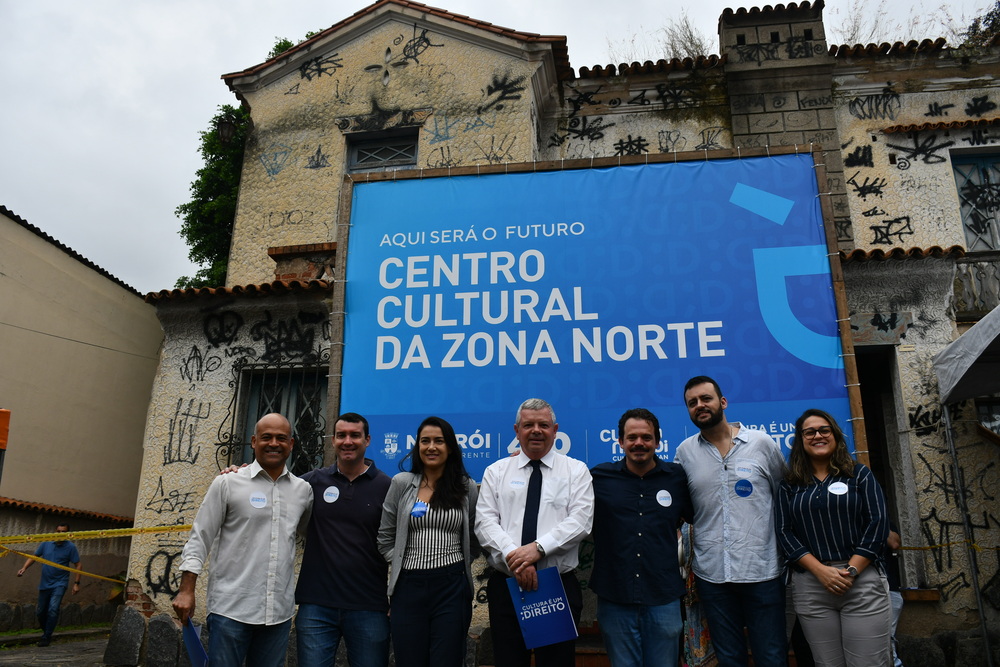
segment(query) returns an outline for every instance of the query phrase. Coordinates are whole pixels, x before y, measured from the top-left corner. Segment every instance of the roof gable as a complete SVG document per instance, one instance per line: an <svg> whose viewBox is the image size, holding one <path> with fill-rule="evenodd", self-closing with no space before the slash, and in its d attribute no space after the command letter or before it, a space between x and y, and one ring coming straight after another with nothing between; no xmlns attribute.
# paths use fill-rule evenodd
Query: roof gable
<svg viewBox="0 0 1000 667"><path fill-rule="evenodd" d="M322 58L335 53L346 44L390 21L401 21L413 26L414 38L401 47L416 55L429 31L512 55L522 56L527 52L535 59L547 60L554 76L560 79L572 79L574 74L569 62L565 36L549 36L513 30L420 3L407 0L378 0L378 1L295 46L274 58L242 71L226 74L221 77L239 97L241 87L248 86L259 89Z"/></svg>

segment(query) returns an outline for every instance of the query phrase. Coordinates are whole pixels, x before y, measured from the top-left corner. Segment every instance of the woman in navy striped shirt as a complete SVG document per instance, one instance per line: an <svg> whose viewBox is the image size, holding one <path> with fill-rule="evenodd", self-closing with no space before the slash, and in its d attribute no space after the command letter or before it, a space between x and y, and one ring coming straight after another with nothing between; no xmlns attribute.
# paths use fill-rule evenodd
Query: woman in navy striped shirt
<svg viewBox="0 0 1000 667"><path fill-rule="evenodd" d="M890 639L891 611L888 588L879 558L890 529L883 491L868 468L854 461L847 449L844 435L832 416L821 410L809 409L798 418L786 478L781 484L778 507L778 540L792 568L793 603L817 665L835 667L873 667L892 664Z"/></svg>

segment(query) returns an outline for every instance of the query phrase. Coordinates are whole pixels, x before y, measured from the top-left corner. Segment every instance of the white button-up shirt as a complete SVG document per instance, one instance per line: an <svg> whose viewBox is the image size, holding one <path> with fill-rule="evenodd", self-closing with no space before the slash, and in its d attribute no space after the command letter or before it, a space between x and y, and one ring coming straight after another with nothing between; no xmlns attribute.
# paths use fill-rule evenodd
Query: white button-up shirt
<svg viewBox="0 0 1000 667"><path fill-rule="evenodd" d="M557 453L552 449L541 459L542 485L537 527L537 541L547 554L535 566L540 570L555 565L561 574L571 571L579 564L578 546L593 528L594 496L590 471L582 461ZM512 575L505 561L506 554L520 546L523 518L527 495L528 481L532 471L529 458L523 454L492 463L485 471L477 504L475 531L481 545L487 550L489 563L499 571Z"/></svg>
<svg viewBox="0 0 1000 667"><path fill-rule="evenodd" d="M778 488L785 472L785 461L777 444L766 433L741 426L725 459L721 457L717 447L699 434L688 438L679 445L674 460L685 468L694 509L693 535L694 555L693 569L697 576L712 583L753 583L771 580L781 573L783 565L778 549L775 516Z"/></svg>
<svg viewBox="0 0 1000 667"><path fill-rule="evenodd" d="M214 479L196 516L189 539L183 550L179 570L201 575L210 550L214 550L210 569L208 591L208 611L243 623L274 625L290 619L294 612L294 569L296 532L305 530L313 502L313 494L309 484L290 473L286 467L276 481L255 461L237 472L221 475Z"/></svg>

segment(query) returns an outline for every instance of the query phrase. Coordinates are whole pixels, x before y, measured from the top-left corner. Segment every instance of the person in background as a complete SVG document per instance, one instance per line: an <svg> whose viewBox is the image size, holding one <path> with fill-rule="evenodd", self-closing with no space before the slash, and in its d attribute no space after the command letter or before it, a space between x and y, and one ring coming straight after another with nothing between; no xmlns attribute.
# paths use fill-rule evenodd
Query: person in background
<svg viewBox="0 0 1000 667"><path fill-rule="evenodd" d="M43 563L39 587L39 594L36 612L38 622L44 633L37 646L44 647L49 646L59 618L61 603L69 583L70 572ZM81 561L77 548L72 542L64 540L42 542L36 549L35 555L46 560L79 570ZM80 589L81 574L74 572L74 580L71 594L76 595ZM27 558L21 569L16 572L20 578L34 563L33 559ZM64 533L69 531L69 524L61 523L55 529L55 533Z"/></svg>
<svg viewBox="0 0 1000 667"><path fill-rule="evenodd" d="M825 667L874 667L891 665L891 609L887 582L879 559L890 532L884 495L871 471L851 458L843 433L832 416L819 409L806 410L796 422L788 473L781 485L778 507L778 540L789 562L793 564L793 604L816 664Z"/></svg>
<svg viewBox="0 0 1000 667"><path fill-rule="evenodd" d="M886 574L889 587L890 602L892 611L892 622L891 627L893 663L894 667L904 667L898 655L898 643L896 637L897 629L904 602L901 592L901 583L899 573L899 560L898 551L902 545L901 538L890 519L890 530L886 545L890 552L885 556Z"/></svg>
<svg viewBox="0 0 1000 667"><path fill-rule="evenodd" d="M389 582L391 636L397 667L460 667L464 664L467 635L472 613L473 584L471 565L479 550L473 532L478 492L476 484L466 472L456 434L450 423L433 415L423 420L417 431L417 445L399 465L410 459L410 471L394 475L383 506L377 547L391 567Z"/></svg>

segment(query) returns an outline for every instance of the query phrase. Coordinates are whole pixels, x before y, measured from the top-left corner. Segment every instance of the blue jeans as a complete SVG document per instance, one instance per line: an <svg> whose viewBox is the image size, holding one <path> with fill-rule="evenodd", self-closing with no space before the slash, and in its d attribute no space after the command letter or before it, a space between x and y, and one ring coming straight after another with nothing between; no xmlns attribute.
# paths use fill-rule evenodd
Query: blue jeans
<svg viewBox="0 0 1000 667"><path fill-rule="evenodd" d="M387 667L389 651L389 620L386 612L342 609L313 604L304 603L299 605L295 621L297 640L297 654L299 667L333 667L341 638L345 640L348 659L351 667Z"/></svg>
<svg viewBox="0 0 1000 667"><path fill-rule="evenodd" d="M720 665L745 667L748 663L747 644L748 634L755 667L787 667L787 648L785 622L785 588L781 576L771 580L752 583L730 583L714 584L696 577L696 586L707 617L711 637ZM748 630L745 636L744 627Z"/></svg>
<svg viewBox="0 0 1000 667"><path fill-rule="evenodd" d="M45 589L39 589L39 595L36 610L36 616L40 627L43 631L43 639L50 639L57 625L60 612L61 602L66 590L66 586L62 586L57 588Z"/></svg>
<svg viewBox="0 0 1000 667"><path fill-rule="evenodd" d="M680 643L683 627L679 600L663 605L620 604L600 597L598 603L597 617L611 664L615 667L677 667L679 661Z"/></svg>
<svg viewBox="0 0 1000 667"><path fill-rule="evenodd" d="M209 664L213 667L242 667L245 658L247 667L282 667L285 661L291 624L291 619L275 625L259 625L243 623L217 614L209 614L207 620L209 632L209 643L208 648Z"/></svg>

